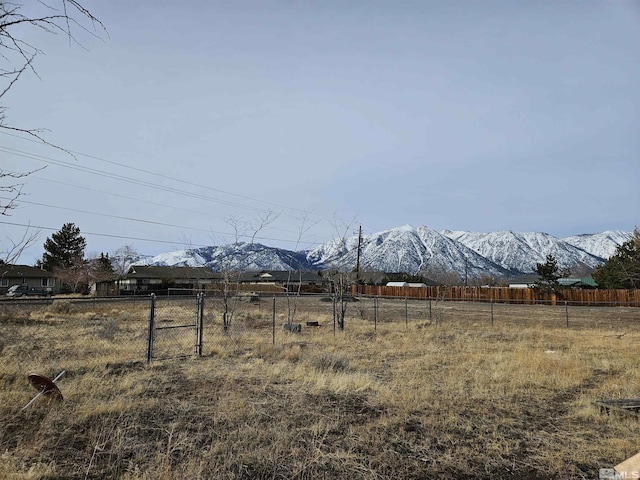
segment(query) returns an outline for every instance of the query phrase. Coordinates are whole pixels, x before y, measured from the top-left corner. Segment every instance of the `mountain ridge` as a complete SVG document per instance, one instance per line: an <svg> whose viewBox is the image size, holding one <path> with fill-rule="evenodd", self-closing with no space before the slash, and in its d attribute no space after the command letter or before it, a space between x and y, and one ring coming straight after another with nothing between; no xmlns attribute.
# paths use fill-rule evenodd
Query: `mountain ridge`
<svg viewBox="0 0 640 480"><path fill-rule="evenodd" d="M426 273L430 271L455 272L466 278L487 275L504 277L533 272L536 263L544 262L547 255L554 255L560 267L584 273L604 263L620 244L632 237L632 232L612 230L591 234L584 234L561 238L542 232L526 232L502 231L482 233L478 232L444 230L439 232L426 226L405 225L363 236L360 246L360 269L391 272ZM335 238L310 250L294 251L252 243L242 243L212 246L168 252L135 263L139 265L205 266L215 271L242 270L318 270L355 268L358 255L358 235L341 238Z"/></svg>

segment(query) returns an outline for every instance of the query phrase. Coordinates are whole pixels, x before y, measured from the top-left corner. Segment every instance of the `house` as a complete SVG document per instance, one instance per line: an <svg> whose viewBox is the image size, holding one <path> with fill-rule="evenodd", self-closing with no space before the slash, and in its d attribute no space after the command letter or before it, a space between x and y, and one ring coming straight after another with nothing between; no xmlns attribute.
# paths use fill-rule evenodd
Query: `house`
<svg viewBox="0 0 640 480"><path fill-rule="evenodd" d="M219 282L222 278L220 274L216 273L205 267L165 266L131 266L125 275L120 279L115 281L118 293L122 295L143 294L167 294L175 289L175 293L182 292L193 293L199 291L204 291L207 287Z"/></svg>
<svg viewBox="0 0 640 480"><path fill-rule="evenodd" d="M531 274L526 274L518 276L510 280L508 284L509 288L533 288L536 282L540 280L540 277L534 273L529 273Z"/></svg>
<svg viewBox="0 0 640 480"><path fill-rule="evenodd" d="M568 288L597 288L598 285L591 276L586 277L574 278L559 278L558 283L561 287ZM540 278L538 275L533 273L521 275L509 281L509 288L534 288L536 283Z"/></svg>
<svg viewBox="0 0 640 480"><path fill-rule="evenodd" d="M12 285L22 285L34 287L40 287L45 288L53 294L59 293L59 287L54 276L51 272L46 271L39 268L25 265L12 265L4 263L0 265L0 295L4 295Z"/></svg>
<svg viewBox="0 0 640 480"><path fill-rule="evenodd" d="M237 276L238 290L260 292L281 293L290 292L321 293L327 291L331 282L321 272L305 271L257 271L252 272L243 272Z"/></svg>
<svg viewBox="0 0 640 480"><path fill-rule="evenodd" d="M562 278L558 279L558 283L562 286L566 288L580 288L585 289L594 288L598 288L597 282L590 276L586 277L574 278Z"/></svg>

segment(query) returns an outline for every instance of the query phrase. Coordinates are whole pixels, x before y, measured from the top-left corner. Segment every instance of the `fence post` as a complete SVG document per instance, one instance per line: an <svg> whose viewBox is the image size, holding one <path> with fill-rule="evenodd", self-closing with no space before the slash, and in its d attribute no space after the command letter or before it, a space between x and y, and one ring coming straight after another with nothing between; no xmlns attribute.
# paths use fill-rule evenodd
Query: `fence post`
<svg viewBox="0 0 640 480"><path fill-rule="evenodd" d="M332 296L333 314L333 332L335 337L336 329L336 313L337 315L336 308L336 301L337 301L335 292Z"/></svg>
<svg viewBox="0 0 640 480"><path fill-rule="evenodd" d="M274 294L272 302L272 345L275 345L276 327L276 298Z"/></svg>
<svg viewBox="0 0 640 480"><path fill-rule="evenodd" d="M378 297L377 294L374 298L374 332L377 332L377 328L378 310Z"/></svg>
<svg viewBox="0 0 640 480"><path fill-rule="evenodd" d="M155 303L156 297L153 292L150 296L149 324L148 329L148 334L147 357L147 363L151 363L153 356L154 331L155 315Z"/></svg>
<svg viewBox="0 0 640 480"><path fill-rule="evenodd" d="M432 299L433 298L429 297L429 319L430 325L432 322Z"/></svg>
<svg viewBox="0 0 640 480"><path fill-rule="evenodd" d="M198 356L202 356L203 346L203 337L204 315L204 293L199 293L197 297L197 326L196 331L197 339L197 348L196 352Z"/></svg>
<svg viewBox="0 0 640 480"><path fill-rule="evenodd" d="M405 296L405 328L407 331L408 327L408 298L409 297Z"/></svg>
<svg viewBox="0 0 640 480"><path fill-rule="evenodd" d="M491 299L490 302L491 320L491 327L495 326L494 325L494 308L493 299Z"/></svg>
<svg viewBox="0 0 640 480"><path fill-rule="evenodd" d="M566 323L566 327L569 327L569 320L568 307L568 303L569 302L565 301L565 313Z"/></svg>

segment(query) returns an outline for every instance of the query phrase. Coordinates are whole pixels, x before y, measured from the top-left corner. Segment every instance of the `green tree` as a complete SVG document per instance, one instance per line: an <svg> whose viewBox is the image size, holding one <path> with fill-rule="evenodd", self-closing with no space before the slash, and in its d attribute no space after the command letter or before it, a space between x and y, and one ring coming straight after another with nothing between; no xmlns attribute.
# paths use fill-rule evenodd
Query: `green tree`
<svg viewBox="0 0 640 480"><path fill-rule="evenodd" d="M101 253L99 257L93 259L89 262L91 267L90 270L93 281L101 281L113 279L115 277L115 273L109 254Z"/></svg>
<svg viewBox="0 0 640 480"><path fill-rule="evenodd" d="M61 270L67 270L72 268L76 268L84 262L84 253L86 246L86 239L80 235L80 229L72 223L67 223L58 231L47 238L44 244L45 253L43 255L41 265L43 269L48 271Z"/></svg>
<svg viewBox="0 0 640 480"><path fill-rule="evenodd" d="M553 255L550 254L546 256L546 261L543 263L537 263L534 272L539 276L539 280L534 283L536 287L546 291L556 292L560 287L558 280L561 276L557 261Z"/></svg>
<svg viewBox="0 0 640 480"><path fill-rule="evenodd" d="M601 288L618 289L636 289L640 287L640 232L637 227L634 230L632 238L618 247L614 255L609 258L604 265L596 267L591 275Z"/></svg>

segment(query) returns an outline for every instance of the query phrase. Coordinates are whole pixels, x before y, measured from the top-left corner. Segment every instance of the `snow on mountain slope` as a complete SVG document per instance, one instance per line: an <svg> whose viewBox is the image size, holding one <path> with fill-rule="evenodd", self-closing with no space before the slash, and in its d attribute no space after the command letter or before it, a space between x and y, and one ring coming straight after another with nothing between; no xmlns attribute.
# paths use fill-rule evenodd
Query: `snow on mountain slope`
<svg viewBox="0 0 640 480"><path fill-rule="evenodd" d="M284 271L294 269L308 270L309 266L306 261L305 253L297 252L265 246L260 244L239 243L233 244L207 247L164 253L137 263L143 265L186 266L205 266L215 271L234 271L238 270L249 271L272 270Z"/></svg>
<svg viewBox="0 0 640 480"><path fill-rule="evenodd" d="M569 268L575 271L588 270L603 263L605 257L609 257L619 245L633 236L630 232L611 231L587 235L580 235L559 239L546 233L505 231L484 233L446 230L438 232L426 226L414 227L406 225L365 236L361 246L360 267L364 270L416 273L428 271L433 269L446 272L455 271L461 276L476 277L485 274L497 276L531 272L537 263L544 263L548 254L553 255L561 268ZM136 263L142 265L206 266L215 271L242 270L321 270L333 268L354 269L357 261L358 235L342 239L334 239L307 252L297 252L256 244L243 243L199 248L165 253Z"/></svg>
<svg viewBox="0 0 640 480"><path fill-rule="evenodd" d="M466 271L469 276L477 276L483 274L504 275L504 269L461 244L425 226L416 228L407 225L365 236L361 246L360 267L364 269L381 271L417 273L429 268L433 268L445 271L456 271L462 274ZM308 252L307 259L318 268L322 266L347 267L356 267L358 239L354 236L347 238L344 242L334 241Z"/></svg>
<svg viewBox="0 0 640 480"><path fill-rule="evenodd" d="M593 234L584 234L571 236L561 239L569 244L579 248L603 259L607 259L615 253L616 248L633 237L633 233L616 230L615 232L610 230Z"/></svg>
<svg viewBox="0 0 640 480"><path fill-rule="evenodd" d="M547 255L553 255L557 261L560 268L581 269L590 269L603 263L602 259L584 250L548 234L540 232L522 232L504 231L484 233L472 232L455 232L445 231L442 233L458 241L485 257L507 269L523 272L532 272L535 267L536 263L544 263Z"/></svg>

